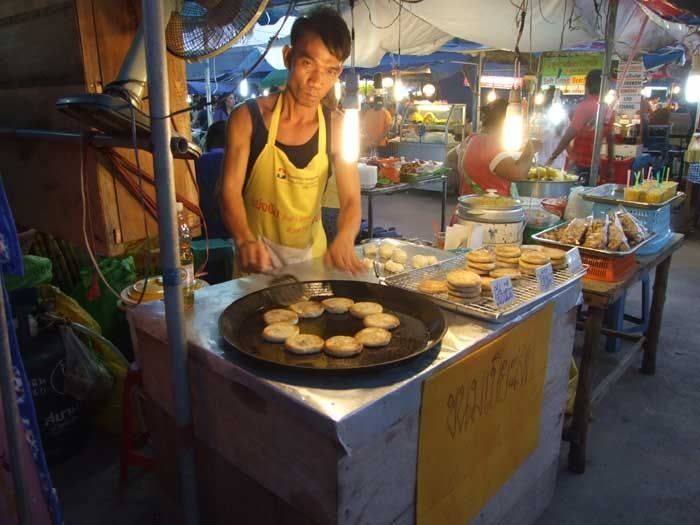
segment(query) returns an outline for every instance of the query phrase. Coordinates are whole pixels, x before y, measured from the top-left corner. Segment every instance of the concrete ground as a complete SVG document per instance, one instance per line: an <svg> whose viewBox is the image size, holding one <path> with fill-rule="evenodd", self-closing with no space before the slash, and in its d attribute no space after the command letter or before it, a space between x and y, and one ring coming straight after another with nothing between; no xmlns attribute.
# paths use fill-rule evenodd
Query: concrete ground
<svg viewBox="0 0 700 525"><path fill-rule="evenodd" d="M700 335L696 329L699 312L696 299L700 294L700 235L691 235L673 260L663 325L656 376L643 376L632 366L594 410L589 435L587 471L584 475L570 474L565 467L568 444L562 442L561 463L556 491L549 507L539 521L540 525L651 524L700 524ZM55 483L62 501L66 525L117 524L151 525L165 523L159 512L156 483L152 474L133 479L123 498L117 495L118 465L117 442L97 434L81 453L64 463L52 468ZM404 237L433 238L434 219L439 220L439 193L416 192L379 198L374 201L375 226L395 226ZM638 293L632 291L628 304L633 312L638 305ZM601 353L601 362L607 362L615 357Z"/></svg>

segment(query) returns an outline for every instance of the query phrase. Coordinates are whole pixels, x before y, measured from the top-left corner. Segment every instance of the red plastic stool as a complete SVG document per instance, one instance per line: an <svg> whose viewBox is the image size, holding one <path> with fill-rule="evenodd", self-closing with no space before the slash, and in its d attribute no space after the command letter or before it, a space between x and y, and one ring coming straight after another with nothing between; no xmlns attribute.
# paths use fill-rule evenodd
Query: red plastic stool
<svg viewBox="0 0 700 525"><path fill-rule="evenodd" d="M136 363L131 363L124 382L122 405L122 428L120 450L120 490L124 490L127 485L128 466L142 467L144 473L154 469L155 462L153 458L138 451L145 446L150 436L150 432L146 431L135 433L137 429L133 429L134 414L132 410L134 406L134 396L141 396L142 374Z"/></svg>

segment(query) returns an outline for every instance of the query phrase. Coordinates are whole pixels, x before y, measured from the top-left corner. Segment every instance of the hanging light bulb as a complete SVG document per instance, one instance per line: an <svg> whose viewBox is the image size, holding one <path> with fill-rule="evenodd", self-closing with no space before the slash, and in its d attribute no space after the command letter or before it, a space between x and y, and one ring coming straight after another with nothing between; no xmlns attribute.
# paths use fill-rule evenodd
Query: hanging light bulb
<svg viewBox="0 0 700 525"><path fill-rule="evenodd" d="M554 94L552 104L547 114L547 117L551 124L556 125L560 124L566 117L566 112L563 105L561 101L561 91L557 89Z"/></svg>
<svg viewBox="0 0 700 525"><path fill-rule="evenodd" d="M498 98L494 87L492 89L488 94L486 98L487 102L489 103L493 102Z"/></svg>
<svg viewBox="0 0 700 525"><path fill-rule="evenodd" d="M430 83L423 85L422 92L426 97L431 97L435 94L436 90L435 86Z"/></svg>
<svg viewBox="0 0 700 525"><path fill-rule="evenodd" d="M616 98L616 92L614 89L610 89L606 94L604 98L604 103L608 105L612 105L615 102Z"/></svg>
<svg viewBox="0 0 700 525"><path fill-rule="evenodd" d="M534 100L535 105L539 105L538 106L543 104L545 100L545 96L543 92L540 91L535 95Z"/></svg>
<svg viewBox="0 0 700 525"><path fill-rule="evenodd" d="M674 84L676 85L673 85L671 92L673 95L677 95L681 92L681 88L680 85Z"/></svg>
<svg viewBox="0 0 700 525"><path fill-rule="evenodd" d="M246 78L244 78L239 84L239 92L241 96L245 98L249 95L249 87L248 82Z"/></svg>
<svg viewBox="0 0 700 525"><path fill-rule="evenodd" d="M506 115L503 127L503 146L506 151L512 152L521 150L523 145L524 131L524 123L523 106L519 90L511 89L509 97L509 103L506 110Z"/></svg>
<svg viewBox="0 0 700 525"><path fill-rule="evenodd" d="M387 89L391 89L394 85L394 81L392 77L390 76L384 76L382 80L382 88Z"/></svg>
<svg viewBox="0 0 700 525"><path fill-rule="evenodd" d="M270 94L270 90L267 88L266 87L263 91L263 96L268 96Z"/></svg>
<svg viewBox="0 0 700 525"><path fill-rule="evenodd" d="M356 162L359 157L360 143L359 116L360 103L359 100L359 77L353 68L346 76L346 88L343 103L344 114L342 132L342 157L345 162Z"/></svg>
<svg viewBox="0 0 700 525"><path fill-rule="evenodd" d="M394 97L396 101L400 101L404 99L408 96L408 92L401 79L399 77L394 84L393 88L394 90Z"/></svg>
<svg viewBox="0 0 700 525"><path fill-rule="evenodd" d="M340 101L342 96L342 84L340 80L339 80L335 83L334 88L334 96L336 101Z"/></svg>
<svg viewBox="0 0 700 525"><path fill-rule="evenodd" d="M693 53L691 70L688 75L685 88L685 94L687 102L694 103L700 102L700 51Z"/></svg>

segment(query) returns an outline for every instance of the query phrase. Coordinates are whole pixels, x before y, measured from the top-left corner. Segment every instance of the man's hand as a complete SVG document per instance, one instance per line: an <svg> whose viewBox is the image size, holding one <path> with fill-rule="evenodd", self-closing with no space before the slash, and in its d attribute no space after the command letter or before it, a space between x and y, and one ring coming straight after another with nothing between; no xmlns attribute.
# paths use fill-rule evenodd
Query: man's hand
<svg viewBox="0 0 700 525"><path fill-rule="evenodd" d="M272 261L269 253L264 243L260 240L249 240L237 244L237 255L240 265L241 271L249 273L258 273L266 271L272 268Z"/></svg>
<svg viewBox="0 0 700 525"><path fill-rule="evenodd" d="M346 238L338 234L326 252L324 259L326 263L340 269L348 272L352 274L357 274L366 270L362 263L358 258L355 252L353 244L353 239Z"/></svg>
<svg viewBox="0 0 700 525"><path fill-rule="evenodd" d="M528 140L525 145L521 154L521 158L523 158L527 160L531 160L533 158L534 154L534 147L532 141Z"/></svg>

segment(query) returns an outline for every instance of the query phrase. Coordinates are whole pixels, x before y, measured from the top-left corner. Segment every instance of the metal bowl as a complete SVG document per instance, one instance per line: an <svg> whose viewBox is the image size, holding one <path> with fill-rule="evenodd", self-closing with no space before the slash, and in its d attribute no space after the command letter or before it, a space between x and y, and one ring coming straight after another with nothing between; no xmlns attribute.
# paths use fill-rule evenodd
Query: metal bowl
<svg viewBox="0 0 700 525"><path fill-rule="evenodd" d="M577 185L580 185L580 181L548 181L527 180L516 182L519 195L540 198L563 197L568 197L571 188Z"/></svg>

